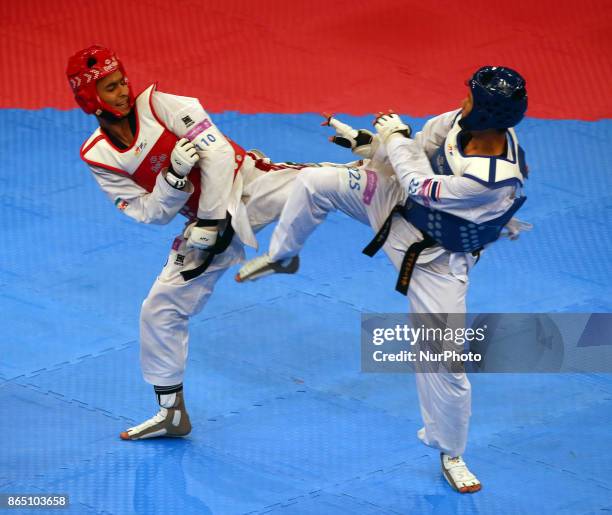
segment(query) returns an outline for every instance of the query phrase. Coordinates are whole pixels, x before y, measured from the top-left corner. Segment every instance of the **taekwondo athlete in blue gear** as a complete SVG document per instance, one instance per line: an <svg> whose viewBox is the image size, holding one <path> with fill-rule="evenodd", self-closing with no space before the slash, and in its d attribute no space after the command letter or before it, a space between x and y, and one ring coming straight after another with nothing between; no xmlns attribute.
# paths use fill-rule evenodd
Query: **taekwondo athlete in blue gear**
<svg viewBox="0 0 612 515"><path fill-rule="evenodd" d="M465 313L469 271L478 259L478 250L498 238L505 224L512 238L528 227L511 218L524 201L522 191L526 170L524 156L512 126L520 122L527 108L525 81L517 72L508 68L487 66L478 70L468 82L468 94L461 108L428 120L420 132L410 139L411 130L395 113L381 114L375 120L376 135L364 130L356 130L328 115L325 122L336 130L334 142L350 148L363 159L343 165L325 164L321 167L303 170L294 183L270 242L269 252L244 264L236 278L241 283L274 273L289 272L289 264L295 259L309 236L324 219L329 211L338 210L372 227L378 234L366 249L371 254L381 247L401 273L398 285L407 295L411 313ZM471 405L471 386L464 371L448 370L432 372L423 366L416 377L424 427L416 433L424 443L440 450L443 474L451 486L461 493L479 491L481 483L468 469L461 457L466 447Z"/></svg>
<svg viewBox="0 0 612 515"><path fill-rule="evenodd" d="M380 249L388 231L393 215L397 212L420 230L425 237L407 252L396 287L403 294L407 293L411 271L419 252L436 244L452 252L479 252L487 245L498 239L503 229L526 200L521 194L524 179L527 174L524 151L518 144L515 132L511 127L522 120L527 107L527 98L524 79L513 69L487 66L478 70L467 83L470 89L469 110L465 109L458 113L451 129L444 142L431 158L430 162L433 173L468 178L492 190L507 187L516 188L509 206L507 200L502 203L504 208L496 217L481 216L477 221L461 217L462 206L454 213L447 199L441 199L445 181L430 178L424 179L410 173L409 165L402 167L404 175L397 175L409 192L409 197L403 206L398 206L385 223L373 241L363 252L371 256ZM388 136L406 139L406 128L397 115L391 113L377 117L376 125ZM491 145L497 144L501 153L466 156L463 146L468 145L476 132ZM461 189L461 183L453 180L455 188ZM465 200L475 194L464 192Z"/></svg>

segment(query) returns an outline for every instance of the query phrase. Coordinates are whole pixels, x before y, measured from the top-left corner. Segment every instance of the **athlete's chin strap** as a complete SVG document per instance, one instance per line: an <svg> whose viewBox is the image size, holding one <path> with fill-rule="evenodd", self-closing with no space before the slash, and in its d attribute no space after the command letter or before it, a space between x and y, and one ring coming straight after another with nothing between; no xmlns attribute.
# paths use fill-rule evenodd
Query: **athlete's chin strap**
<svg viewBox="0 0 612 515"><path fill-rule="evenodd" d="M425 232L421 231L424 237L423 240L413 243L406 252L401 265L398 278L395 289L403 295L407 295L412 274L418 258L422 251L435 245L436 241ZM404 205L397 205L391 212L371 242L361 251L368 256L373 257L383 246L389 235L394 215L403 213Z"/></svg>
<svg viewBox="0 0 612 515"><path fill-rule="evenodd" d="M235 233L231 223L231 216L228 212L226 219L226 225L225 229L218 237L214 245L206 250L205 249L206 256L204 260L200 265L193 269L180 272L184 280L188 281L197 277L204 273L213 261L215 256L224 252L229 246Z"/></svg>

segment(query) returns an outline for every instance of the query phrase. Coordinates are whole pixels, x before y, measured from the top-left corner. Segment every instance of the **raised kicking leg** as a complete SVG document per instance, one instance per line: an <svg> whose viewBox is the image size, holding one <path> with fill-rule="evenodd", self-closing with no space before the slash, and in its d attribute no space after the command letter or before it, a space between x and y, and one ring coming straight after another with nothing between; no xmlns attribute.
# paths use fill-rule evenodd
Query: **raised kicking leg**
<svg viewBox="0 0 612 515"><path fill-rule="evenodd" d="M268 252L249 261L240 270L236 277L237 282L251 281L275 273L296 273L298 266L298 255L308 238L325 219L329 212L338 210L363 223L377 228L381 225L389 212L398 201L400 194L393 179L365 169L351 166L338 165L307 168L301 170L291 187L291 191L282 212L278 223L272 235Z"/></svg>

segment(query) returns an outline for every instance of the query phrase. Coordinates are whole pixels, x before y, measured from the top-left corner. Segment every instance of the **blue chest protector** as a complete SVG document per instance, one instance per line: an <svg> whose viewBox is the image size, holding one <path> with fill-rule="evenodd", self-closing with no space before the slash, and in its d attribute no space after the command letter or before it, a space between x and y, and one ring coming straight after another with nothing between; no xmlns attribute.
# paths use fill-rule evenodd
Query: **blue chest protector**
<svg viewBox="0 0 612 515"><path fill-rule="evenodd" d="M509 209L502 215L494 219L478 224L440 210L429 208L415 202L408 198L400 212L402 216L425 234L446 249L453 252L474 252L497 240L503 228L526 201L526 197L520 197L515 199ZM429 161L436 175L454 175L445 154L446 141L435 153ZM526 168L522 150L519 146L519 169L524 176ZM493 176L491 187L496 187ZM491 158L494 164L496 158Z"/></svg>
<svg viewBox="0 0 612 515"><path fill-rule="evenodd" d="M382 247L388 236L394 214L399 214L423 233L423 240L413 243L404 256L396 286L396 290L403 294L407 294L411 276L419 255L425 249L438 244L452 252L476 252L498 239L503 228L526 201L526 197L523 196L515 199L509 209L499 217L482 223L476 223L446 212L421 205L408 198L405 204L395 207L374 238L362 251L367 255L372 256ZM491 188L496 188L512 183L522 183L516 176L516 168L508 172L508 167L519 167L520 175L526 178L527 170L523 151L510 133L509 146L513 159L502 159L505 170L500 170L497 164L499 158L490 157L486 176L470 175L469 177ZM445 142L434 154L430 160L431 167L436 175L453 175L445 150L449 141L449 137ZM454 150L461 152L457 145ZM457 131L453 136L457 138Z"/></svg>
<svg viewBox="0 0 612 515"><path fill-rule="evenodd" d="M443 247L452 252L473 252L481 249L486 245L497 240L503 228L526 200L526 197L518 197L505 213L497 218L478 224L448 213L423 206L413 201L409 198L400 212L404 218Z"/></svg>

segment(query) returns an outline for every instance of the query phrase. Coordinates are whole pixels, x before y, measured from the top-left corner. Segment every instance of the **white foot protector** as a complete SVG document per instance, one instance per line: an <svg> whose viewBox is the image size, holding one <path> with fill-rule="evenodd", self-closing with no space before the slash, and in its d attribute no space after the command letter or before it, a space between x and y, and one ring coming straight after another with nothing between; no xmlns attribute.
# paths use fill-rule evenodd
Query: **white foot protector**
<svg viewBox="0 0 612 515"><path fill-rule="evenodd" d="M456 457L452 457L445 454L441 453L441 464L444 477L452 488L461 493L473 493L479 491L481 488L481 483L469 470L466 465L461 456Z"/></svg>
<svg viewBox="0 0 612 515"><path fill-rule="evenodd" d="M168 410L162 407L159 412L153 417L138 425L128 429L127 432L130 437L137 437L140 439L152 438L167 435L167 429L162 426L166 419Z"/></svg>
<svg viewBox="0 0 612 515"><path fill-rule="evenodd" d="M128 429L120 434L121 440L138 440L161 437L180 437L185 436L191 432L191 426L189 417L186 411L182 411L178 409L169 409L161 407L159 412L153 417L138 425Z"/></svg>
<svg viewBox="0 0 612 515"><path fill-rule="evenodd" d="M272 261L266 253L246 262L240 269L234 278L238 282L243 282L252 281L276 273L292 274L297 272L299 268L299 256L295 256L281 261Z"/></svg>

